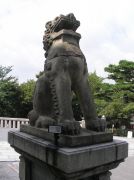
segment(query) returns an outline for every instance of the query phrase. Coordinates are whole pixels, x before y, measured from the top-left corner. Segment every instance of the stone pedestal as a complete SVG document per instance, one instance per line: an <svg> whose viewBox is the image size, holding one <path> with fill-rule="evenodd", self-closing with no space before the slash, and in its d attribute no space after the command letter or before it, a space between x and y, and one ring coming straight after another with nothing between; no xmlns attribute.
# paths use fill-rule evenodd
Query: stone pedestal
<svg viewBox="0 0 134 180"><path fill-rule="evenodd" d="M30 134L18 131L10 131L8 138L10 144L20 155L20 170L19 172L20 180L110 180L110 174L111 176L110 170L116 167L127 157L128 153L128 145L125 141L114 140L111 142L107 142L99 144L89 145L81 147L57 147L51 142Z"/></svg>

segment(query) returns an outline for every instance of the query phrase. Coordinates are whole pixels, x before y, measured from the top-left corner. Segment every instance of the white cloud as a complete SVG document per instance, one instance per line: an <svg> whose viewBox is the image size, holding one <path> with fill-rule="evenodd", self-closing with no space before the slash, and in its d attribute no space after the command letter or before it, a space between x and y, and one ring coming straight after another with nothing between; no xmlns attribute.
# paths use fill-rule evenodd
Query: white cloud
<svg viewBox="0 0 134 180"><path fill-rule="evenodd" d="M90 72L96 70L97 73L102 76L105 76L104 69L108 64L113 63L117 63L121 59L127 59L134 60L134 53L133 49L134 45L134 26L133 21L134 17L134 13L133 9L134 5L134 0L83 0L85 1L79 0L70 0L66 1L60 0L55 1L33 0L5 0L0 2L0 65L14 65L13 71L14 75L18 77L20 82L26 81L27 79L34 78L39 71L43 69L44 59L44 52L42 48L42 39L43 33L45 29L45 23L60 14L67 14L73 12L77 18L81 21L81 26L77 31L81 33L82 37L80 45L87 59L88 67Z"/></svg>

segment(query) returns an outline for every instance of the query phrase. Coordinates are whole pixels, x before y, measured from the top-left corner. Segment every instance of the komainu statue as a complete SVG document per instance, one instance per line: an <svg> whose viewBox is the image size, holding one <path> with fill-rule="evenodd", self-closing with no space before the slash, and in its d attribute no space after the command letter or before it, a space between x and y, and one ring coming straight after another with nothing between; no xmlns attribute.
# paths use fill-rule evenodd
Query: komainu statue
<svg viewBox="0 0 134 180"><path fill-rule="evenodd" d="M72 92L76 94L79 100L83 114L85 120L86 128L90 130L101 131L103 130L103 125L101 120L97 118L95 106L92 97L90 87L88 81L88 73L86 61L85 57L82 52L79 46L79 42L81 35L75 31L80 26L80 22L75 18L75 16L71 13L65 16L61 15L53 20L46 23L46 30L43 39L44 50L46 51L45 56L46 57L44 69L44 73L38 80L36 84L34 95L33 104L33 110L29 114L30 124L37 127L42 128L48 128L49 125L53 125L57 124L63 126L63 130L64 134L70 134L72 135L80 133L80 127L79 122L74 119L72 107Z"/></svg>

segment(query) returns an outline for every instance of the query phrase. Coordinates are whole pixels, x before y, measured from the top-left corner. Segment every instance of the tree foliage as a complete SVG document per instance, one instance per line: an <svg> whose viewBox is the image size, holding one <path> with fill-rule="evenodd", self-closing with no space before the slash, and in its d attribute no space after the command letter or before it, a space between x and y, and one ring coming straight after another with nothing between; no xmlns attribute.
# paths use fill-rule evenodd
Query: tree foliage
<svg viewBox="0 0 134 180"><path fill-rule="evenodd" d="M27 117L28 112L32 109L32 104L33 96L35 85L35 81L33 80L28 80L27 82L23 83L20 85L21 95L21 109L20 116L23 117Z"/></svg>
<svg viewBox="0 0 134 180"><path fill-rule="evenodd" d="M133 61L121 60L120 61L118 65L110 64L107 68L106 66L105 71L109 73L108 78L113 80L117 83L121 83L125 84L126 82L126 84L130 83L134 83L134 63Z"/></svg>
<svg viewBox="0 0 134 180"><path fill-rule="evenodd" d="M101 77L97 76L96 72L92 72L94 73L89 73L89 78L88 76L89 84L91 87L92 93L97 95L97 91L98 93L100 91L102 87L102 83L104 79Z"/></svg>
<svg viewBox="0 0 134 180"><path fill-rule="evenodd" d="M6 67L0 66L0 116L2 116L17 117L19 115L20 99L20 91L18 83L16 78L10 75L10 73L12 70L12 66Z"/></svg>
<svg viewBox="0 0 134 180"><path fill-rule="evenodd" d="M12 66L4 67L6 66L0 66L0 82L7 82L12 81L16 81L18 80L14 77L10 75L10 73L12 70Z"/></svg>
<svg viewBox="0 0 134 180"><path fill-rule="evenodd" d="M108 76L108 78L114 80L115 82L116 83L109 86L111 86L111 90L109 87L110 93L110 97L111 99L107 105L100 113L102 114L102 113L106 115L108 118L113 119L120 121L121 124L123 120L123 123L128 124L128 121L130 121L131 117L134 112L134 62L125 60L121 60L118 65L110 64L107 68L106 66L105 71L109 73ZM107 97L107 92L106 95Z"/></svg>

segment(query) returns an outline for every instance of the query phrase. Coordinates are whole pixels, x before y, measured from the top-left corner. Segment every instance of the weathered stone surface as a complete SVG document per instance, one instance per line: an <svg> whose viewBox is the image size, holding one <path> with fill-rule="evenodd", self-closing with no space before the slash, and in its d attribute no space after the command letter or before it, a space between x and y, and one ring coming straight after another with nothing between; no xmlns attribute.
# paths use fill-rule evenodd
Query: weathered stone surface
<svg viewBox="0 0 134 180"><path fill-rule="evenodd" d="M113 135L112 133L100 132L91 131L86 129L82 129L80 135L70 136L72 135L65 135L59 134L59 138L58 143L59 146L69 147L73 147L89 145L96 144L100 143L109 142L113 140ZM48 133L48 130L46 129L38 128L27 125L21 125L20 130L22 132L30 134L49 141L54 142L54 134L52 133Z"/></svg>
<svg viewBox="0 0 134 180"><path fill-rule="evenodd" d="M33 110L29 114L30 125L40 128L47 128L49 125L62 124L64 130L63 134L73 135L80 134L80 125L74 117L72 107L72 91L78 97L86 124L86 128L90 130L99 131L104 131L106 125L104 121L100 121L97 117L96 109L94 103L91 92L90 86L88 80L88 73L86 61L85 57L80 49L79 42L81 35L75 31L80 26L80 22L75 18L74 14L71 13L65 16L63 15L58 16L53 20L46 23L46 28L45 33L43 37L43 42L44 50L46 51L45 55L46 57L44 69L44 74L38 79L34 93L33 104Z"/></svg>
<svg viewBox="0 0 134 180"><path fill-rule="evenodd" d="M120 162L124 160L127 156L128 150L128 145L127 143L123 141L115 140L112 142L99 144L88 146L73 148L60 148L55 146L51 143L35 136L20 132L9 132L9 142L11 145L13 147L19 152L35 158L61 171L66 174L75 173L79 173L82 171L87 171L88 173L92 171L92 176L95 172L99 173L103 172L104 168L107 172L107 170L111 169Z"/></svg>

